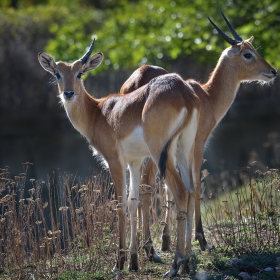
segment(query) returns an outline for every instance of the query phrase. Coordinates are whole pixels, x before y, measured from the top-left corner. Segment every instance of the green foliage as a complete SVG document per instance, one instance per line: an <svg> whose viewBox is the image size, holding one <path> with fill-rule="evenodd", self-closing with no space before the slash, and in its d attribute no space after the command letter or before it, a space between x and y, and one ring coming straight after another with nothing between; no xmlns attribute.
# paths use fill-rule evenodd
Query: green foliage
<svg viewBox="0 0 280 280"><path fill-rule="evenodd" d="M0 3L0 7L4 7L5 8L9 7L16 8L24 8L32 6L38 5L63 6L67 6L71 3L72 4L78 5L82 7L98 8L99 9L111 8L121 7L127 4L127 0L71 0L73 1L65 0L1 0ZM140 0L130 0L130 2L137 2Z"/></svg>
<svg viewBox="0 0 280 280"><path fill-rule="evenodd" d="M94 279L99 280L107 279L108 275L108 273L104 272L106 273L99 272L91 273L84 271L73 271L67 270L69 271L65 271L59 275L56 276L56 279L59 280L67 280L71 279L80 280L90 280Z"/></svg>
<svg viewBox="0 0 280 280"><path fill-rule="evenodd" d="M188 4L181 0L164 0L151 2L147 0L139 1L129 1L125 0L119 1L59 1L59 7L56 0L40 1L36 0L32 1L17 0L17 4L21 9L13 11L14 15L13 20L17 22L18 14L28 13L29 6L42 7L37 13L38 23L47 24L49 31L55 36L47 44L46 49L55 59L71 61L81 57L93 38L97 38L95 50L104 52L105 62L98 70L108 67L116 70L120 68L134 69L143 63L160 65L168 68L174 61L191 56L199 63L215 63L220 53L227 45L210 24L207 17L211 17L220 28L227 32L227 27L220 14L221 10L226 14L232 24L245 40L255 34L254 46L258 47L259 52L270 62L280 61L280 54L277 49L277 44L280 38L280 18L279 14L280 2L267 0L261 2L240 0L234 1L198 0ZM54 13L45 11L46 7L50 7L58 12L60 17L50 23L46 20ZM11 5L12 1L4 0L0 7L4 7L6 11Z"/></svg>
<svg viewBox="0 0 280 280"><path fill-rule="evenodd" d="M50 42L47 49L56 52L55 55L61 57L74 54L77 47L71 45L71 40L84 44L82 40L87 40L86 46L91 42L81 31L87 26L89 21L93 23L91 32L97 37L96 50L101 51L105 54L105 65L117 70L121 67L134 68L145 63L168 67L172 61L187 56L194 56L197 62L215 62L219 54L226 44L214 31L207 18L209 15L224 31L228 30L219 12L223 10L242 37L246 39L253 35L256 35L255 46L263 46L258 51L270 61L280 60L280 55L275 46L279 40L280 29L278 12L280 3L267 0L261 3L253 1L229 1L218 5L216 0L203 1L199 0L187 5L185 1L174 1L166 0L151 2L146 0L137 2L127 2L123 1L121 6L103 10L101 17L100 12L86 10L82 17L74 13L69 12L64 28L51 29L55 36L55 40ZM96 25L94 13L100 14L100 25ZM69 39L71 47L69 52Z"/></svg>
<svg viewBox="0 0 280 280"><path fill-rule="evenodd" d="M68 7L64 7L61 11L61 16L59 22L53 22L49 27L50 32L54 34L55 38L49 41L46 51L53 55L56 60L72 61L77 59L83 55L86 50L86 48L90 43L92 39L97 37L95 32L100 29L102 21L104 20L102 12L94 10L79 7L71 2Z"/></svg>
<svg viewBox="0 0 280 280"><path fill-rule="evenodd" d="M217 269L220 270L224 270L229 266L229 262L230 258L226 256L216 255L218 254L213 253L212 265Z"/></svg>
<svg viewBox="0 0 280 280"><path fill-rule="evenodd" d="M87 272L79 271L66 271L56 277L56 279L61 280L75 279L79 280L94 279L93 276L93 274Z"/></svg>
<svg viewBox="0 0 280 280"><path fill-rule="evenodd" d="M21 33L22 38L20 39L25 39L24 35L31 32L33 33L37 32L37 35L44 27L49 26L53 22L57 22L60 18L62 9L58 8L54 6L33 6L28 8L16 10L11 8L4 8L0 9L0 24L1 32L6 29L6 35L6 36L10 35L11 37L17 33ZM7 32L8 26L9 28L9 32ZM44 29L48 30L48 27Z"/></svg>
<svg viewBox="0 0 280 280"><path fill-rule="evenodd" d="M195 7L200 5L196 2L191 6L186 6L186 3L182 1L159 1L151 3L150 1L141 1L140 3L127 5L122 12L118 10L111 14L105 22L103 27L111 31L105 33L100 30L100 38L105 47L109 50L108 57L112 61L113 67L117 69L119 65L125 64L126 67L134 67L144 63L155 64L165 66L173 60L177 59L180 54L190 55L195 52L198 53L200 50L211 49L210 43L216 41L215 37L211 38L211 29L204 11ZM205 56L200 60L207 60Z"/></svg>

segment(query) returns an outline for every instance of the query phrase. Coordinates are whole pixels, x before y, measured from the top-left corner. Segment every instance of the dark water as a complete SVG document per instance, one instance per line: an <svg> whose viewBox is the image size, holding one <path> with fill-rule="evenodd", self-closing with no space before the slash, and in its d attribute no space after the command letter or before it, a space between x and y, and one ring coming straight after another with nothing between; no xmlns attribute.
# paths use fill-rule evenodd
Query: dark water
<svg viewBox="0 0 280 280"><path fill-rule="evenodd" d="M46 175L52 172L53 170L75 174L79 176L87 176L91 167L98 168L98 163L93 157L86 141L72 126L67 117L62 107L59 113L32 113L4 115L0 115L0 167L9 166L13 176L23 171L21 163L29 161L35 164L30 170L30 177L46 180ZM272 167L279 161L279 151L280 139L277 135L280 127L280 98L253 101L237 101L233 104L226 117L216 129L207 146L205 157L207 161L202 167L208 169L210 173L218 173L223 169L232 171L238 167L247 165L255 158L258 162L259 168Z"/></svg>

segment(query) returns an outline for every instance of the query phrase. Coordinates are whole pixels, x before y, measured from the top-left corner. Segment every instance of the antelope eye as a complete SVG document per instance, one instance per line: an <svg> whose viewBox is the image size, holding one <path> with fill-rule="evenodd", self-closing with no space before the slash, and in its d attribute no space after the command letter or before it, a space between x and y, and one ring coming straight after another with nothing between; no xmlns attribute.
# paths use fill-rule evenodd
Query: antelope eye
<svg viewBox="0 0 280 280"><path fill-rule="evenodd" d="M80 79L81 79L82 73L83 72L79 72L77 75L77 78Z"/></svg>
<svg viewBox="0 0 280 280"><path fill-rule="evenodd" d="M59 73L57 71L54 75L56 76L57 80L61 79L61 77Z"/></svg>
<svg viewBox="0 0 280 280"><path fill-rule="evenodd" d="M243 58L250 59L252 58L252 54L250 53L245 53L243 56L245 57Z"/></svg>

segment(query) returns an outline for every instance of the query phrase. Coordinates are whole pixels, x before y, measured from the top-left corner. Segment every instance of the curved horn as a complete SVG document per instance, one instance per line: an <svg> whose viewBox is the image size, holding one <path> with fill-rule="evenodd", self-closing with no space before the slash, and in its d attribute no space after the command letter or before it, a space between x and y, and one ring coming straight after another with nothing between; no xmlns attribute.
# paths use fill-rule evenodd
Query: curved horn
<svg viewBox="0 0 280 280"><path fill-rule="evenodd" d="M240 37L231 25L221 10L221 13L224 19L227 24L227 25L235 39L240 42L244 41L243 40L242 37Z"/></svg>
<svg viewBox="0 0 280 280"><path fill-rule="evenodd" d="M218 27L217 26L208 16L208 18L210 22L215 28L218 32L225 40L226 41L230 44L233 45L235 45L239 43L240 42L231 38L227 35Z"/></svg>
<svg viewBox="0 0 280 280"><path fill-rule="evenodd" d="M94 45L95 40L94 38L88 50L85 55L81 58L80 59L82 62L82 64L85 64L90 56L92 52Z"/></svg>

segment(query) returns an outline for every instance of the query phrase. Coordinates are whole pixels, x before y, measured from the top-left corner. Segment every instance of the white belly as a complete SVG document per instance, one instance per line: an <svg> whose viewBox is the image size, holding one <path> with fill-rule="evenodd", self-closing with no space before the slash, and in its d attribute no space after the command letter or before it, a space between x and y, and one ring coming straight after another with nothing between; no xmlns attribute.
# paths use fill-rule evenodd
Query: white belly
<svg viewBox="0 0 280 280"><path fill-rule="evenodd" d="M149 156L149 150L143 136L143 131L141 127L136 127L136 129L127 137L121 141L121 145L123 153L124 159L128 162L132 161L138 158L141 158Z"/></svg>

